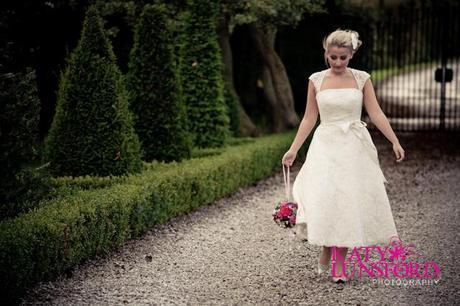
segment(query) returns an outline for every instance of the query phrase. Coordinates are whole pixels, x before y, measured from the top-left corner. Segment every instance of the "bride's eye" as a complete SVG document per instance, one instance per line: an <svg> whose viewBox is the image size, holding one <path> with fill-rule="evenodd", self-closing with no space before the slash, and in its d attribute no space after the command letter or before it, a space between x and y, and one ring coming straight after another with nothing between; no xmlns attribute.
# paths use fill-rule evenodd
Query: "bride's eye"
<svg viewBox="0 0 460 306"><path fill-rule="evenodd" d="M341 60L345 60L346 58L346 56L342 56L341 59Z"/></svg>
<svg viewBox="0 0 460 306"><path fill-rule="evenodd" d="M333 60L334 60L338 57L334 56L329 57Z"/></svg>

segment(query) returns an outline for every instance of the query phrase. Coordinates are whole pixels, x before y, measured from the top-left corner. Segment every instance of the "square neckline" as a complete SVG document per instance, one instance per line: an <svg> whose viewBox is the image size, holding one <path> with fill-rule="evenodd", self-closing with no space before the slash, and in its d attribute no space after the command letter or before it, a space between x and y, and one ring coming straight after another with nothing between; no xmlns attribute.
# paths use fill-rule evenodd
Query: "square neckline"
<svg viewBox="0 0 460 306"><path fill-rule="evenodd" d="M353 87L335 88L328 88L321 90L321 85L322 87L323 80L326 75L326 73L330 71L332 69L330 68L326 69L323 74L320 80L319 89L320 89L316 94L316 96L320 93L324 91L331 90L356 90L362 93L362 92L359 88L359 84L354 72L352 68L346 67L346 69L350 71L353 77L358 88L357 87Z"/></svg>

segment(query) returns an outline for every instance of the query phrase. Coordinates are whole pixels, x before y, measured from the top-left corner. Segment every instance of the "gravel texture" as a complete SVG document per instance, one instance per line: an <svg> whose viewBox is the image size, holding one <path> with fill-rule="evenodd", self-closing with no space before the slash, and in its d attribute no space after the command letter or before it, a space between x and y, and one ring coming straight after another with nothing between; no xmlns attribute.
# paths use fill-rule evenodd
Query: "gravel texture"
<svg viewBox="0 0 460 306"><path fill-rule="evenodd" d="M271 176L218 201L156 227L141 237L127 242L121 249L106 257L97 257L75 268L71 276L63 276L52 282L41 283L29 290L22 304L83 305L110 305L119 304L142 305L234 305L244 305L377 304L393 305L398 304L450 305L457 304L460 297L459 278L455 263L459 249L460 149L459 134L439 133L397 133L406 154L406 160L397 164L391 146L381 133L372 132L373 139L378 149L381 166L389 182L387 189L398 232L405 243L412 243L428 260L437 262L441 268L441 276L438 284L414 286L375 284L369 279L354 279L345 284L334 284L328 275L316 276L316 264L321 248L302 241L293 229L282 229L273 222L271 214L275 204L284 194L282 166ZM291 170L291 185L305 157L299 155Z"/></svg>

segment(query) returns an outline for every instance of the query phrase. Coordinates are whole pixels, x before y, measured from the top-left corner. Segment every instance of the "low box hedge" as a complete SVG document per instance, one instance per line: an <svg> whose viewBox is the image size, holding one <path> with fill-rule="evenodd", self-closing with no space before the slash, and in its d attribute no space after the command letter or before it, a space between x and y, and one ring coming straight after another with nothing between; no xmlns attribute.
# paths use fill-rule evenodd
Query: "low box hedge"
<svg viewBox="0 0 460 306"><path fill-rule="evenodd" d="M0 223L0 264L1 296L9 301L15 300L25 293L26 289L41 281L53 280L57 275L71 271L73 267L98 254L104 255L119 247L127 240L143 233L156 224L163 223L183 213L190 212L202 205L210 203L239 189L265 177L281 167L281 158L292 142L293 131L285 133L267 136L225 148L220 154L212 154L180 162L173 162L159 167L145 167L142 173L129 176L104 188L74 190L70 196L58 197L43 204L34 211Z"/></svg>

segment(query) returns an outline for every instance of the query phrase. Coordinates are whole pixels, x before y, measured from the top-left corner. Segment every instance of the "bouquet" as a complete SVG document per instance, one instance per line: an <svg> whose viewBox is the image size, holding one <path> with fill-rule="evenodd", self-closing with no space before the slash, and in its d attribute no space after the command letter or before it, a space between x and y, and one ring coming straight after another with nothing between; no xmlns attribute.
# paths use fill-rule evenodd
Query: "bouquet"
<svg viewBox="0 0 460 306"><path fill-rule="evenodd" d="M286 178L285 166L283 163L283 173L284 177L285 191L286 199L280 201L276 203L275 208L272 214L274 221L280 226L286 228L292 227L295 225L298 206L298 204L294 202L290 201L290 183L289 166L287 166L287 176Z"/></svg>

